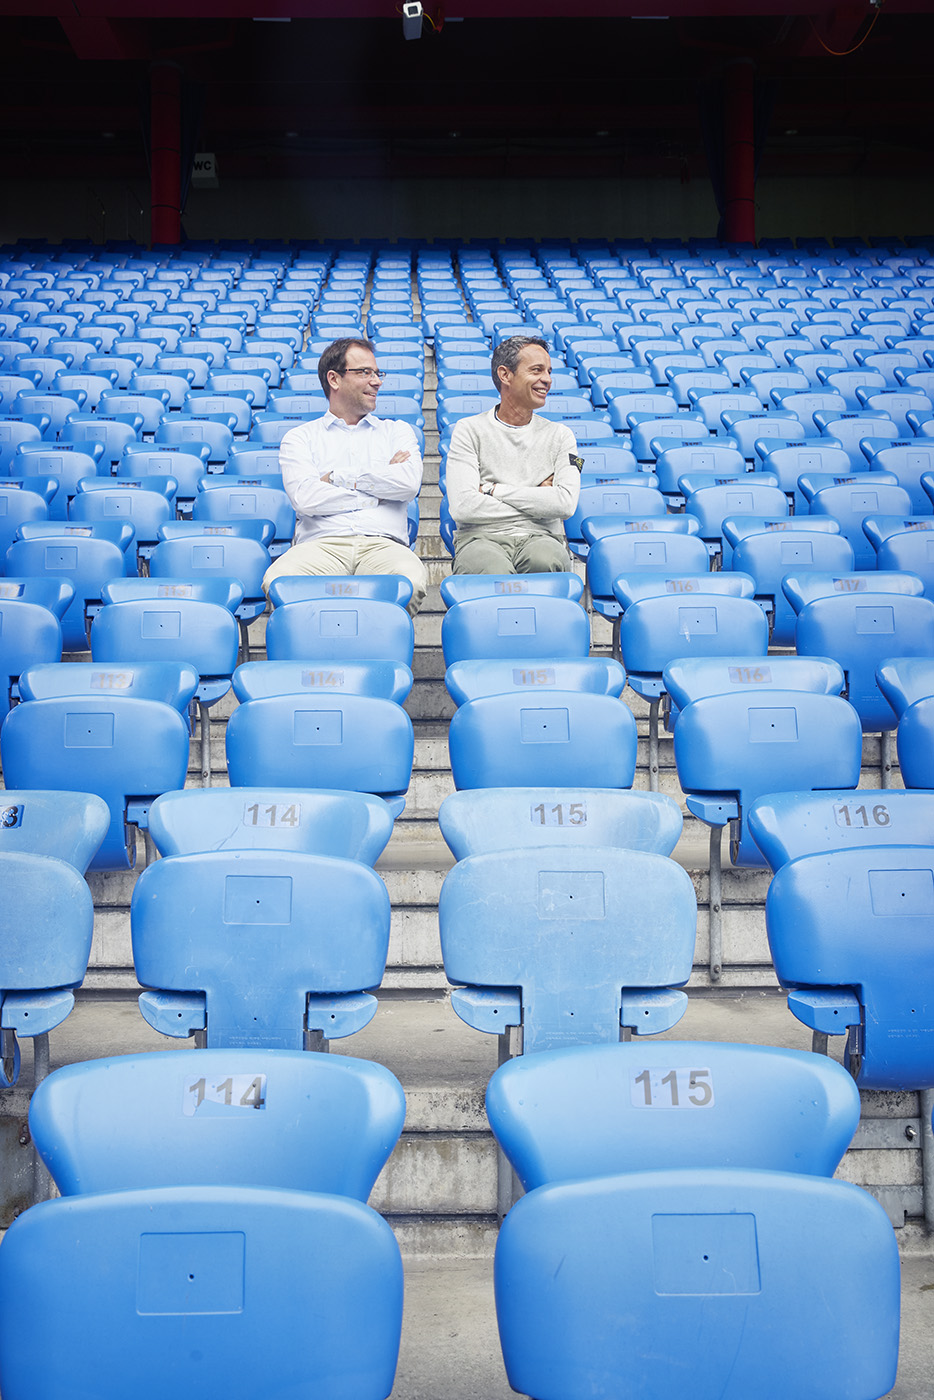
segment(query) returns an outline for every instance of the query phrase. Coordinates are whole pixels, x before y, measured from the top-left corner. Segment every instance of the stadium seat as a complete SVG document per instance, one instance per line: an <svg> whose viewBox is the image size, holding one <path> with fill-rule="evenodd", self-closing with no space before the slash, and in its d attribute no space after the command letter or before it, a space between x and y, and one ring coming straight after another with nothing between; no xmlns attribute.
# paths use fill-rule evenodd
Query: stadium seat
<svg viewBox="0 0 934 1400"><path fill-rule="evenodd" d="M584 609L571 598L530 593L519 600L494 595L467 599L450 607L442 619L441 640L445 664L468 659L563 657L587 657L590 647L590 621Z"/></svg>
<svg viewBox="0 0 934 1400"><path fill-rule="evenodd" d="M847 1034L845 1064L861 1089L908 1090L930 1087L932 1079L931 1001L927 994L934 971L929 937L931 890L934 885L934 849L918 845L864 845L804 855L781 866L773 877L766 900L766 927L775 970L794 1016L820 1035ZM862 792L853 795L854 808L862 802Z"/></svg>
<svg viewBox="0 0 934 1400"><path fill-rule="evenodd" d="M5 780L11 787L93 792L102 797L110 809L110 827L90 868L101 870L133 868L135 860L135 836L129 829L131 822L145 829L150 803L160 792L183 787L188 765L189 737L187 723L175 708L161 702L111 695L37 699L10 711L0 730L0 752Z"/></svg>
<svg viewBox="0 0 934 1400"><path fill-rule="evenodd" d="M764 657L768 648L768 624L761 608L751 598L700 592L685 596L674 592L652 597L643 597L627 606L620 619L618 632L620 657L627 674L627 684L649 704L649 786L657 792L659 780L658 715L664 688L663 669L678 658L760 654Z"/></svg>
<svg viewBox="0 0 934 1400"><path fill-rule="evenodd" d="M488 695L517 691L537 695L546 694L551 690L572 691L577 690L619 697L626 683L625 671L617 661L603 657L553 658L542 656L526 662L519 658L469 659L453 662L445 672L445 686L456 705Z"/></svg>
<svg viewBox="0 0 934 1400"><path fill-rule="evenodd" d="M438 903L442 953L454 1011L473 1028L507 1037L511 1027L522 1026L522 1053L535 1053L562 1045L618 1042L621 1027L648 1034L668 1029L683 1016L687 997L676 989L690 976L696 929L696 900L687 872L665 856L596 845L573 849L550 846L507 850L462 858L446 876Z"/></svg>
<svg viewBox="0 0 934 1400"><path fill-rule="evenodd" d="M5 571L7 575L45 577L58 582L68 582L74 590L73 598L62 616L62 637L64 651L87 651L88 647L85 613L88 603L99 601L102 587L107 580L125 576L126 560L122 548L106 539L98 539L76 533L67 537L23 539L17 541L7 550ZM56 658L45 656L37 659L51 660Z"/></svg>
<svg viewBox="0 0 934 1400"><path fill-rule="evenodd" d="M402 705L413 688L413 676L410 667L403 662L390 660L335 661L283 660L278 661L260 660L239 665L233 675L233 690L239 702L277 695L325 694L339 692L392 700Z"/></svg>
<svg viewBox="0 0 934 1400"><path fill-rule="evenodd" d="M262 590L262 579L270 564L269 551L255 539L240 536L233 532L252 524L247 519L231 523L229 534L224 526L212 526L207 522L198 522L204 530L204 534L193 533L189 536L165 539L154 550L150 559L150 577L155 578L189 578L194 581L212 578L237 579L242 590L242 600L235 611L240 624L240 660L250 661L249 625L263 615L266 609L266 600ZM179 527L187 522L174 522Z"/></svg>
<svg viewBox="0 0 934 1400"><path fill-rule="evenodd" d="M147 1022L163 1034L184 1038L197 1032L209 1048L304 1049L318 1041L352 1035L368 1023L376 1011L376 999L363 989L379 986L385 968L390 924L389 896L380 878L360 861L306 854L292 849L249 849L174 856L150 864L137 881L130 910L135 971L141 987L140 1009ZM231 962L231 938L236 940L239 956ZM345 936L333 939L334 927L341 926Z"/></svg>
<svg viewBox="0 0 934 1400"><path fill-rule="evenodd" d="M934 846L934 793L898 789L861 788L853 791L785 792L761 797L751 805L747 817L749 830L773 873L799 857L880 846Z"/></svg>
<svg viewBox="0 0 934 1400"><path fill-rule="evenodd" d="M184 715L197 689L199 677L195 667L187 663L121 661L112 669L97 662L55 662L31 666L21 674L19 687L21 699L27 701L106 693L140 699L155 700L170 705Z"/></svg>
<svg viewBox="0 0 934 1400"><path fill-rule="evenodd" d="M211 779L210 708L228 693L238 654L239 632L235 618L226 606L194 599L173 597L128 599L105 605L94 619L91 629L92 661L117 667L124 662L188 663L196 668L198 677L196 694L201 720L201 778L203 786L208 787Z"/></svg>
<svg viewBox="0 0 934 1400"><path fill-rule="evenodd" d="M222 475L202 478L201 488L194 501L192 518L197 521L223 521L241 519L269 519L274 525L273 539L268 547L271 559L275 559L290 548L295 530L295 512L284 490L255 485L251 482L225 479Z"/></svg>
<svg viewBox="0 0 934 1400"><path fill-rule="evenodd" d="M447 608L456 603L492 596L547 595L579 601L583 592L583 582L578 576L570 572L551 572L516 575L472 574L450 575L442 579L440 587L441 599Z"/></svg>
<svg viewBox="0 0 934 1400"><path fill-rule="evenodd" d="M390 701L366 696L315 692L311 694L272 696L240 704L228 721L226 735L228 772L232 786L296 786L369 792L386 799L395 817L402 813L411 776L414 747L413 724L403 709Z"/></svg>
<svg viewBox="0 0 934 1400"><path fill-rule="evenodd" d="M748 517L724 521L724 537L733 543L730 569L753 577L756 600L765 607L770 625L770 645L778 647L794 647L797 614L783 591L782 582L788 573L798 571L835 571L840 574L851 573L855 567L852 546L843 534L810 529L810 517L762 520L763 530L740 534Z"/></svg>
<svg viewBox="0 0 934 1400"><path fill-rule="evenodd" d="M292 602L276 607L267 622L265 644L268 661L301 661L307 663L377 660L400 661L411 668L414 646L414 629L412 620L405 608L396 603L363 597L340 597Z"/></svg>
<svg viewBox="0 0 934 1400"><path fill-rule="evenodd" d="M537 784L570 787L577 785L627 789L633 785L636 754L636 727L630 710L612 696L555 690L540 698L517 691L470 700L460 706L449 724L449 746L452 772L456 789Z"/></svg>
<svg viewBox="0 0 934 1400"><path fill-rule="evenodd" d="M49 793L15 794L12 802L5 796L2 835L0 842L0 876L3 882L3 911L0 917L0 1086L10 1087L18 1080L20 1064L18 1036L34 1037L35 1081L43 1079L49 1068L48 1033L66 1019L74 1005L74 990L84 979L90 954L94 912L92 896L81 871L71 861L46 853L33 853L19 840L8 841L7 829L21 837L31 824L34 805L46 808ZM86 820L82 822L82 841L66 840L70 855L80 843L81 860L90 855L103 834L104 823L96 811L92 813L93 831ZM64 801L58 819L75 814L75 802ZM5 780L12 786L14 780L4 760ZM38 842L40 852L47 843L42 833Z"/></svg>

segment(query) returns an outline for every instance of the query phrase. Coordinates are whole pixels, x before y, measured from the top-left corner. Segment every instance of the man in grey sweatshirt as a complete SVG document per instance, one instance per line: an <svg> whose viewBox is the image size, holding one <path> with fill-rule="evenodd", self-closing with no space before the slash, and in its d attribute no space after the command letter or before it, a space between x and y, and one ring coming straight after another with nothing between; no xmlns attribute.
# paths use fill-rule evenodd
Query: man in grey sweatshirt
<svg viewBox="0 0 934 1400"><path fill-rule="evenodd" d="M490 371L500 394L500 403L493 409L456 423L446 461L446 490L449 509L457 527L453 573L518 573L564 571L571 567L562 523L576 510L580 481L574 436L569 426L536 416L535 410L543 408L551 383L551 360L544 340L515 335L496 346Z"/></svg>

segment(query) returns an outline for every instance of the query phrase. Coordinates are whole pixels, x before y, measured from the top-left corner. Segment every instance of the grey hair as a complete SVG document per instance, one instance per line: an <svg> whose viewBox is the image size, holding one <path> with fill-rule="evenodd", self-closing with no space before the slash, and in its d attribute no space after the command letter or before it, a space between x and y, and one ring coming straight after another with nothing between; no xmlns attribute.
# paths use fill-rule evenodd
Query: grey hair
<svg viewBox="0 0 934 1400"><path fill-rule="evenodd" d="M491 365L491 375L498 392L503 387L498 375L498 368L503 364L513 375L517 370L519 357L523 349L529 346L537 346L549 353L548 344L541 338L518 335L514 335L500 342L494 350Z"/></svg>

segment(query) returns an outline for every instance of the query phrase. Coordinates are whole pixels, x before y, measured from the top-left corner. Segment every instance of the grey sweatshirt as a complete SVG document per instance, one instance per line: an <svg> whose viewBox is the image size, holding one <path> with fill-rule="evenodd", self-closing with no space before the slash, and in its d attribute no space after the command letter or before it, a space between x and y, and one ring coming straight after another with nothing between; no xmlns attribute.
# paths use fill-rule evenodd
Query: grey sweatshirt
<svg viewBox="0 0 934 1400"><path fill-rule="evenodd" d="M576 454L576 442L570 426L534 416L529 424L518 428L499 422L493 410L459 421L454 429L446 463L446 490L449 508L462 540L476 534L513 536L543 532L564 540L563 521L576 510L581 474L570 459ZM493 495L480 493L480 485L489 482L495 483ZM554 475L554 484L544 488L540 483Z"/></svg>

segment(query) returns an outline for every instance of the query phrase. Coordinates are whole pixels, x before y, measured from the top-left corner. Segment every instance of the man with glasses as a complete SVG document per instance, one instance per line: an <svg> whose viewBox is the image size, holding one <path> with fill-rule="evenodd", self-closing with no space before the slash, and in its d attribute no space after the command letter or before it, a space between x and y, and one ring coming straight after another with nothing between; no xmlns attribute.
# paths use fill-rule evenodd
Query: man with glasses
<svg viewBox="0 0 934 1400"><path fill-rule="evenodd" d="M273 579L286 575L402 574L412 582L413 593L407 609L414 615L428 591L425 565L408 546L407 508L421 486L422 462L414 429L403 422L378 418L374 411L383 374L377 367L373 344L365 339L345 338L328 345L319 359L318 376L329 403L325 416L296 426L282 437L279 458L284 487L297 514L293 546L268 569L262 585L266 591Z"/></svg>

